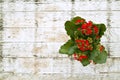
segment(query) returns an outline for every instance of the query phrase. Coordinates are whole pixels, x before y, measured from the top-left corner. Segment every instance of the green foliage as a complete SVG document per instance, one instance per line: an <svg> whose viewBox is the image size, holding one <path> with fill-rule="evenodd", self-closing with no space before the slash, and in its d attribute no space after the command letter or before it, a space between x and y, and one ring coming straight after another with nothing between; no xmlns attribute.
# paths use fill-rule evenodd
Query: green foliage
<svg viewBox="0 0 120 80"><path fill-rule="evenodd" d="M77 31L74 32L74 36L75 38L86 37L81 33L83 32L81 32L77 30Z"/></svg>
<svg viewBox="0 0 120 80"><path fill-rule="evenodd" d="M84 20L86 20L78 16L71 19L71 20L74 24L76 21L77 20L82 20L80 19Z"/></svg>
<svg viewBox="0 0 120 80"><path fill-rule="evenodd" d="M74 35L75 27L74 29L75 26L72 22L68 21L65 23L65 28L67 32L67 34L73 37L74 37Z"/></svg>
<svg viewBox="0 0 120 80"><path fill-rule="evenodd" d="M68 55L72 55L78 48L75 44L74 46L72 46L69 48Z"/></svg>
<svg viewBox="0 0 120 80"><path fill-rule="evenodd" d="M100 34L99 32L100 36L104 35L104 33L106 30L106 28L104 24L100 24Z"/></svg>
<svg viewBox="0 0 120 80"><path fill-rule="evenodd" d="M59 51L59 52L63 54L67 54L70 55L74 53L72 52L76 51L73 49L75 49L74 42L72 40L68 40L68 42L67 42L63 45L61 47Z"/></svg>
<svg viewBox="0 0 120 80"><path fill-rule="evenodd" d="M106 30L106 26L103 24L94 24L98 26L99 30L99 34L100 36L104 35L104 33Z"/></svg>
<svg viewBox="0 0 120 80"><path fill-rule="evenodd" d="M89 63L90 65L90 63L89 59L83 59L81 62L83 66L87 66Z"/></svg>
<svg viewBox="0 0 120 80"><path fill-rule="evenodd" d="M97 51L96 49L90 52L90 57L88 57L92 60L93 60L99 55L99 51Z"/></svg>
<svg viewBox="0 0 120 80"><path fill-rule="evenodd" d="M108 52L105 51L101 52L99 55L98 53L98 57L97 55L93 60L96 64L97 63L101 64L106 62L107 57L107 53Z"/></svg>
<svg viewBox="0 0 120 80"><path fill-rule="evenodd" d="M106 30L106 26L103 24L96 24L91 21L87 22L86 21L85 19L78 16L73 18L69 21L66 21L65 24L65 29L67 33L70 37L71 39L69 40L64 44L60 47L59 52L59 53L64 54L68 54L66 55L72 56L77 60L81 62L83 66L86 66L92 62L90 61L92 61L97 64L97 63L100 64L105 63L107 59L108 54L107 53L104 48L101 44L100 41L102 39L100 39Z"/></svg>

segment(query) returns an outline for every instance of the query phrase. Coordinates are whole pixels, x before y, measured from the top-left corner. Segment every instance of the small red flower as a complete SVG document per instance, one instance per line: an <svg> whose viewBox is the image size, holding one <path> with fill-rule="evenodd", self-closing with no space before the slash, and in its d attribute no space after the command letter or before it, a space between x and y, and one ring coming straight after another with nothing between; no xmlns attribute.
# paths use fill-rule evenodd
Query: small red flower
<svg viewBox="0 0 120 80"><path fill-rule="evenodd" d="M88 40L82 39L79 40L78 38L77 40L75 40L79 49L82 51L91 50L93 48L90 48L90 44Z"/></svg>
<svg viewBox="0 0 120 80"><path fill-rule="evenodd" d="M83 56L79 56L84 59L89 58L85 55L81 55Z"/></svg>
<svg viewBox="0 0 120 80"><path fill-rule="evenodd" d="M83 18L81 21L82 22L84 22Z"/></svg>
<svg viewBox="0 0 120 80"><path fill-rule="evenodd" d="M85 34L87 35L91 35L92 34L92 30L91 29L87 29Z"/></svg>
<svg viewBox="0 0 120 80"><path fill-rule="evenodd" d="M87 59L89 57L85 55L80 55L82 56L79 56L78 60L81 61L84 59Z"/></svg>
<svg viewBox="0 0 120 80"><path fill-rule="evenodd" d="M95 34L98 34L99 30L97 26L95 26L93 27Z"/></svg>
<svg viewBox="0 0 120 80"><path fill-rule="evenodd" d="M92 34L92 30L90 29L82 29L82 33L86 35L91 35Z"/></svg>
<svg viewBox="0 0 120 80"><path fill-rule="evenodd" d="M82 41L78 39L74 41L77 43Z"/></svg>
<svg viewBox="0 0 120 80"><path fill-rule="evenodd" d="M82 51L85 51L86 50L85 47L80 47L78 48Z"/></svg>
<svg viewBox="0 0 120 80"><path fill-rule="evenodd" d="M92 21L88 21L87 26L92 27L93 23L92 25Z"/></svg>
<svg viewBox="0 0 120 80"><path fill-rule="evenodd" d="M80 27L83 29L87 29L87 23L85 23Z"/></svg>
<svg viewBox="0 0 120 80"><path fill-rule="evenodd" d="M83 19L79 19L75 21L75 24L78 24L85 21Z"/></svg>
<svg viewBox="0 0 120 80"><path fill-rule="evenodd" d="M87 40L85 40L86 46L89 46L89 41Z"/></svg>
<svg viewBox="0 0 120 80"><path fill-rule="evenodd" d="M75 53L74 52L73 56L76 61L77 59L77 54Z"/></svg>
<svg viewBox="0 0 120 80"><path fill-rule="evenodd" d="M99 49L100 49L101 53L103 50L105 48L101 45Z"/></svg>
<svg viewBox="0 0 120 80"><path fill-rule="evenodd" d="M87 35L91 35L92 33L92 25L93 25L91 21L87 22L89 23L85 23L81 26L82 32L83 34Z"/></svg>
<svg viewBox="0 0 120 80"><path fill-rule="evenodd" d="M84 29L82 29L82 33L85 34L86 30Z"/></svg>
<svg viewBox="0 0 120 80"><path fill-rule="evenodd" d="M80 23L82 21L80 20L76 20L75 24L76 23Z"/></svg>
<svg viewBox="0 0 120 80"><path fill-rule="evenodd" d="M79 27L77 30L81 30Z"/></svg>
<svg viewBox="0 0 120 80"><path fill-rule="evenodd" d="M73 56L75 60L82 61L83 59L87 59L89 57L85 55L80 55L80 56L75 53L74 52Z"/></svg>
<svg viewBox="0 0 120 80"><path fill-rule="evenodd" d="M96 39L99 39L100 38L99 34L97 37L96 35Z"/></svg>

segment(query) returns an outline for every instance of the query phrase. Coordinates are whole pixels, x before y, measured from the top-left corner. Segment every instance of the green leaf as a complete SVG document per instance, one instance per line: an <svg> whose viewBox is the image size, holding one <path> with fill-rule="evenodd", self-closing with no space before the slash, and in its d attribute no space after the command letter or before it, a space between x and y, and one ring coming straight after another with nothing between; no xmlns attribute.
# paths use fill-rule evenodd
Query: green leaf
<svg viewBox="0 0 120 80"><path fill-rule="evenodd" d="M72 55L74 52L75 54L75 52L78 48L76 45L71 47L68 49L68 55Z"/></svg>
<svg viewBox="0 0 120 80"><path fill-rule="evenodd" d="M104 33L106 30L106 26L104 24L100 24L100 30L99 34L100 36L104 35Z"/></svg>
<svg viewBox="0 0 120 80"><path fill-rule="evenodd" d="M74 36L75 34L75 38L84 38L84 36L81 31L77 31L79 30L75 31Z"/></svg>
<svg viewBox="0 0 120 80"><path fill-rule="evenodd" d="M90 65L90 63L89 59L83 59L81 62L83 66L87 66L89 63Z"/></svg>
<svg viewBox="0 0 120 80"><path fill-rule="evenodd" d="M78 54L79 54L83 53L78 47L75 52Z"/></svg>
<svg viewBox="0 0 120 80"><path fill-rule="evenodd" d="M76 21L77 20L82 20L80 19L86 20L78 16L75 17L71 19L73 20L71 20L74 24Z"/></svg>
<svg viewBox="0 0 120 80"><path fill-rule="evenodd" d="M74 46L74 42L72 40L68 40L68 42L67 42L63 45L60 47L59 52L60 53L64 54L68 54L72 52L73 51L69 51L72 46Z"/></svg>
<svg viewBox="0 0 120 80"><path fill-rule="evenodd" d="M96 59L92 60L96 63L97 63L101 64L106 62L107 56L108 55L106 51L101 52L97 57L94 58Z"/></svg>
<svg viewBox="0 0 120 80"><path fill-rule="evenodd" d="M68 32L66 33L72 37L74 37L75 26L76 25L69 21L66 21L65 26L65 30Z"/></svg>
<svg viewBox="0 0 120 80"><path fill-rule="evenodd" d="M88 57L92 60L96 58L94 57L96 57L100 54L98 50L94 49L91 53L90 51L90 57Z"/></svg>

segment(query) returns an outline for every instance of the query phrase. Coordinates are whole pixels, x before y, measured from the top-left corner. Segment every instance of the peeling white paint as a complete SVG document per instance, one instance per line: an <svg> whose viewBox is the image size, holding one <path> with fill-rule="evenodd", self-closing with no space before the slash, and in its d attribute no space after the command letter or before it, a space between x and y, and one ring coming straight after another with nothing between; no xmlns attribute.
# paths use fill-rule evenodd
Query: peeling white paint
<svg viewBox="0 0 120 80"><path fill-rule="evenodd" d="M120 65L119 67L120 59L119 49L120 45L120 33L119 35L120 27L119 29L120 22L119 24L120 19L119 17L120 9L119 4L120 6L120 1L115 0L111 1L107 0L74 0L74 6L71 1L72 0L39 0L35 3L34 0L4 0L4 1L0 3L2 11L0 13L2 12L2 16L0 16L3 20L3 26L1 27L5 28L0 32L1 42L2 47L1 48L3 60L0 63L0 80L77 80L81 79L88 80L119 80L120 76ZM101 65L97 64L98 65L91 64L87 67L83 67L80 63L80 62L75 61L71 61L66 55L59 54L58 51L61 45L69 39L64 29L64 23L65 21L70 19L72 17L70 16L80 16L88 20L92 20L94 22L99 23L103 23L109 26L107 26L107 30L102 38L102 42L104 46L105 44L106 49L110 49L109 51L110 55L107 62L106 63ZM36 26L36 22L37 20L37 24ZM73 14L74 11L74 15Z"/></svg>

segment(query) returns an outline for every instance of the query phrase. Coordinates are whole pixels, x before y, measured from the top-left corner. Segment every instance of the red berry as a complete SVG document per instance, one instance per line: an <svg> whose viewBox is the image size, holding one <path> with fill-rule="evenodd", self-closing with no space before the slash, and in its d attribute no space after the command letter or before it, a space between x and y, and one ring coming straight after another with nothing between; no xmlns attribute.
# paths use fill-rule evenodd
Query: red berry
<svg viewBox="0 0 120 80"><path fill-rule="evenodd" d="M99 27L94 26L94 29L93 27L95 34L98 34L99 29L97 28Z"/></svg>
<svg viewBox="0 0 120 80"><path fill-rule="evenodd" d="M73 55L75 60L77 60L77 54L75 52Z"/></svg>

